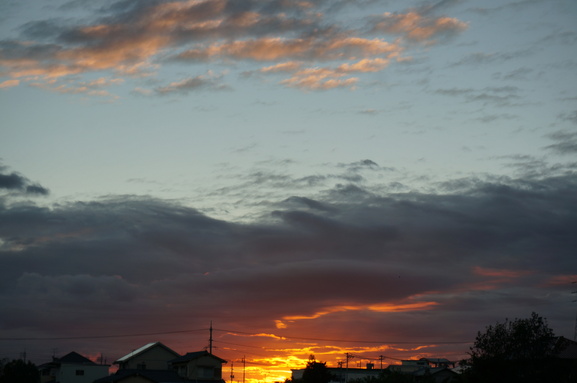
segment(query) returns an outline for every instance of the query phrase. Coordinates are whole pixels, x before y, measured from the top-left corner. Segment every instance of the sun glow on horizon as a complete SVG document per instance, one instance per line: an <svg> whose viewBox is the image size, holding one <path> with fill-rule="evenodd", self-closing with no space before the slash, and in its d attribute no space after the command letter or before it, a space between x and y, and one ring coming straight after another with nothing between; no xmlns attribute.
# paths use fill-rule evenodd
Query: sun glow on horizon
<svg viewBox="0 0 577 383"><path fill-rule="evenodd" d="M253 356L230 359L223 369L223 379L228 382L253 383L264 382L268 383L281 382L291 378L293 370L304 369L311 357L320 362L326 363L328 368L338 368L346 365L348 355L349 361L349 368L365 368L369 362L379 369L387 367L392 364L399 364L401 360L413 359L417 360L423 357L445 357L451 360L460 360L463 355L453 355L439 349L441 345L433 342L388 344L360 345L354 343L350 345L340 345L338 340L303 338L299 339L290 337L270 336L261 336L265 334L235 334L227 331L227 335L248 337L259 343L262 353L246 352ZM232 348L226 350L239 355L240 351Z"/></svg>

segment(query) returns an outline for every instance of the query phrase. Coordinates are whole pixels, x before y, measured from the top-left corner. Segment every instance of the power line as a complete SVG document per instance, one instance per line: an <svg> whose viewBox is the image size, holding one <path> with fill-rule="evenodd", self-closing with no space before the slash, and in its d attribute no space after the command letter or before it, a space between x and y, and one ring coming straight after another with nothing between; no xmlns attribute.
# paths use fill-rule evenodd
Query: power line
<svg viewBox="0 0 577 383"><path fill-rule="evenodd" d="M208 329L197 329L193 330L170 331L166 332L141 333L118 335L101 335L83 336L61 337L43 337L9 338L0 338L0 341L30 341L53 340L72 340L93 339L116 338L136 337L141 336L161 335L165 335L183 333L189 333L194 332L205 331Z"/></svg>
<svg viewBox="0 0 577 383"><path fill-rule="evenodd" d="M95 339L118 338L123 338L143 336L164 335L188 333L206 331L211 330L205 328L199 329L173 331L142 333L125 334L115 335L98 335L82 336L60 337L12 337L0 338L0 341L31 341L54 340L74 340ZM404 341L382 340L337 339L288 336L281 336L273 334L268 334L280 340L295 340L316 341L340 343L354 343L377 344L421 344L425 343L436 344L463 344L474 343L471 341L433 341L429 340L425 341ZM267 334L223 329L212 329L215 331L225 332L232 335L237 334L255 336L262 336ZM242 346L239 343L234 345ZM227 343L219 340L218 342ZM247 347L256 347L254 346L244 346Z"/></svg>

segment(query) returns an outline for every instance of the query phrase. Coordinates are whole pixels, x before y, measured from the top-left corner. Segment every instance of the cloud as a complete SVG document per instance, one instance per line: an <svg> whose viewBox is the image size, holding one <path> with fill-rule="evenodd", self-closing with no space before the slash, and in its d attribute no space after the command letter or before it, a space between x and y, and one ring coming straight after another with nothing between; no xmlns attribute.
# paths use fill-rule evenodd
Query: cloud
<svg viewBox="0 0 577 383"><path fill-rule="evenodd" d="M565 131L559 131L549 135L549 138L553 139L557 143L546 146L545 149L564 155L569 154L577 153L577 133Z"/></svg>
<svg viewBox="0 0 577 383"><path fill-rule="evenodd" d="M185 79L175 82L173 82L165 86L159 87L154 90L156 94L162 95L179 94L186 94L192 91L201 90L228 90L232 89L228 85L220 83L219 80L222 76L216 76L209 72L207 75L198 76L191 78Z"/></svg>
<svg viewBox="0 0 577 383"><path fill-rule="evenodd" d="M120 196L41 207L29 204L0 204L0 326L15 337L38 337L98 334L125 334L203 328L212 320L221 328L241 332L274 334L278 337L237 338L241 335L221 335L217 340L266 348L266 356L284 355L283 348L300 348L291 337L417 342L396 355L414 356L416 347L426 347L419 352L439 353L439 347L428 351L435 340L470 341L485 324L505 316L520 316L537 309L545 315L558 312L564 281L569 280L567 270L575 270L573 223L577 220L576 176L568 174L529 179L466 179L443 193L392 193L367 185L367 179L353 179L316 195L294 194L277 202L266 192L260 202L261 216L245 223L215 219L181 203L143 197ZM118 357L142 340L129 338L82 342ZM288 175L272 178L265 173L246 179L271 187L286 189L295 179ZM1 178L3 189L23 192L30 182L14 172ZM159 339L174 347L190 348L192 338L201 346L205 339L192 333L186 342L168 333ZM339 166L348 171L379 171L380 167L369 159ZM222 347L218 353L228 358L235 353ZM465 353L454 346L446 355ZM61 340L65 348L82 344ZM75 332L75 323L83 323L81 332ZM555 317L552 323L566 323Z"/></svg>
<svg viewBox="0 0 577 383"><path fill-rule="evenodd" d="M487 87L482 89L462 88L440 89L435 90L435 93L441 95L463 97L468 102L481 102L484 104L493 104L502 106L505 105L514 105L514 101L518 100L520 97L518 94L520 90L519 88L512 86L504 86L502 87Z"/></svg>
<svg viewBox="0 0 577 383"><path fill-rule="evenodd" d="M493 53L477 52L468 54L458 61L451 64L449 66L474 65L483 65L496 63L500 63L512 60L517 58L521 58L529 56L533 53L531 50L524 50L520 51L512 51L504 53L502 52Z"/></svg>
<svg viewBox="0 0 577 383"><path fill-rule="evenodd" d="M396 44L392 44L380 39L368 39L355 37L333 36L326 38L322 36L296 39L266 38L255 40L236 41L229 43L219 43L186 51L174 58L178 60L206 60L211 58L220 57L235 59L248 59L258 61L270 61L282 59L296 60L300 59L328 61L341 58L348 59L361 56L362 57L378 55L397 55L400 49Z"/></svg>
<svg viewBox="0 0 577 383"><path fill-rule="evenodd" d="M387 12L380 16L372 19L374 24L373 31L381 31L387 33L400 35L409 40L420 42L426 42L429 44L436 43L435 38L454 35L467 29L467 24L457 19L448 17L434 17L424 14L416 9L407 13L395 14Z"/></svg>
<svg viewBox="0 0 577 383"><path fill-rule="evenodd" d="M49 190L45 188L38 184L33 183L25 177L15 172L10 173L6 173L6 167L0 165L0 190L5 190L11 192L15 192L19 194L32 195L45 195L49 194Z"/></svg>
<svg viewBox="0 0 577 383"><path fill-rule="evenodd" d="M287 72L292 73L292 77L279 82L284 85L310 90L323 90L341 87L353 87L359 80L354 77L342 78L354 73L376 72L384 69L389 64L390 58L397 57L403 48L380 39L368 39L337 36L326 40L310 37L303 39L288 40L277 38L270 38L248 41L237 41L230 43L220 43L210 46L186 51L178 55L174 60L197 61L219 58L227 59L264 61L285 60L289 61L262 68L259 72L265 74ZM336 68L322 67L303 67L305 61L328 61L340 59L353 60L357 57L373 57L384 54L385 58L366 58L355 62L339 64Z"/></svg>
<svg viewBox="0 0 577 383"><path fill-rule="evenodd" d="M0 83L0 88L8 88L17 86L21 83L20 82L19 80L6 80Z"/></svg>
<svg viewBox="0 0 577 383"><path fill-rule="evenodd" d="M4 75L13 77L3 82L6 86L30 81L43 82L95 73L131 78L136 81L143 76L157 75L160 69L175 62L201 64L214 61L231 68L240 60L254 63L273 62L273 67L288 69L287 63L299 61L300 69L291 68L292 76L279 83L286 86L314 90L357 86L359 78L345 76L352 73L368 73L384 70L392 59L400 60L405 47L398 41L389 42L382 37L383 32L395 35L400 33L411 40L433 44L440 36L458 33L466 29L466 24L453 18L434 16L424 10L412 10L407 13L386 14L373 21L372 38L366 36L366 26L350 31L336 21L340 12L344 12L348 2L297 2L275 1L269 2L224 0L184 1L164 1L152 0L147 2L124 1L113 2L98 9L85 8L92 16L76 21L65 18L40 20L21 25L19 37L0 41L0 66L4 68ZM102 94L83 89L82 83L68 87L50 88L65 93ZM317 68L319 62L331 62L331 67ZM78 6L62 7L63 13ZM262 73L271 73L262 68Z"/></svg>
<svg viewBox="0 0 577 383"><path fill-rule="evenodd" d="M30 82L30 85L55 92L65 94L84 94L90 96L95 96L113 98L118 98L104 88L121 84L125 81L119 78L106 78L102 77L94 80L85 81L53 79L48 81Z"/></svg>

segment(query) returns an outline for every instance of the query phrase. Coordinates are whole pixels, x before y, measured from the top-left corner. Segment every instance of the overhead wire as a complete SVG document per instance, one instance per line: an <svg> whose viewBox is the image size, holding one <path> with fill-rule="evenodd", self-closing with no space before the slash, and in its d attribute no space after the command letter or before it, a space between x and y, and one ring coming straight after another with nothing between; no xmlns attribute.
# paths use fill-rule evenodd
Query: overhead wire
<svg viewBox="0 0 577 383"><path fill-rule="evenodd" d="M305 337L248 332L226 329L218 329L214 328L213 331L218 331L227 333L231 335L239 334L253 336L269 336L279 340L294 340L315 341L339 343L353 343L376 344L421 344L425 343L432 344L463 344L474 343L471 341L422 341L407 341L385 340L370 340L348 339L333 339L327 338ZM112 335L99 335L79 336L57 337L1 337L0 341L31 341L54 340L74 340L95 339L118 338L159 335L166 335L187 333L208 331L208 328L199 329L172 331ZM260 348L257 346L252 346L229 343L239 346ZM225 343L227 342L219 341Z"/></svg>
<svg viewBox="0 0 577 383"><path fill-rule="evenodd" d="M172 331L162 332L140 333L129 334L113 335L102 335L80 336L58 337L6 337L0 338L0 341L30 341L53 340L74 340L93 339L116 338L122 338L142 336L161 335L165 335L183 333L187 333L205 331L208 329L196 329L194 330L190 330Z"/></svg>

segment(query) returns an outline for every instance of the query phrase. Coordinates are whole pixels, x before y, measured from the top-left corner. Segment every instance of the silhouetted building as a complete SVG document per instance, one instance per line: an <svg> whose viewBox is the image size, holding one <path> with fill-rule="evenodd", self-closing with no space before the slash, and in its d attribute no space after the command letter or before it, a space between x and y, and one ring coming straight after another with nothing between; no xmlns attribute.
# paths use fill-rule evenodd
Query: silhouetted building
<svg viewBox="0 0 577 383"><path fill-rule="evenodd" d="M92 383L93 381L108 375L110 365L98 364L83 356L73 351L60 358L53 357L52 361L39 366L41 378L41 383Z"/></svg>
<svg viewBox="0 0 577 383"><path fill-rule="evenodd" d="M169 370L169 361L181 356L178 353L166 346L160 342L154 342L145 345L118 359L113 363L118 365L120 370L129 370L133 369L144 370Z"/></svg>
<svg viewBox="0 0 577 383"><path fill-rule="evenodd" d="M153 342L137 349L113 362L119 366L119 370L114 374L104 378L96 380L94 383L176 383L184 382L205 383L225 383L222 379L222 364L227 361L205 351L194 352L181 355L159 342Z"/></svg>
<svg viewBox="0 0 577 383"><path fill-rule="evenodd" d="M374 364L368 362L364 368L340 367L336 368L332 367L327 367L327 371L331 374L332 378L331 382L340 383L374 377L378 377L383 370L374 369ZM293 369L291 376L293 380L302 378L304 373L305 369Z"/></svg>
<svg viewBox="0 0 577 383"><path fill-rule="evenodd" d="M205 351L186 353L185 355L170 361L171 366L178 374L180 376L189 380L213 382L224 382L222 379L222 366L227 361Z"/></svg>
<svg viewBox="0 0 577 383"><path fill-rule="evenodd" d="M331 383L342 383L373 378L377 378L382 375L388 375L396 373L410 375L414 377L418 380L422 379L435 382L444 382L448 383L457 381L459 374L452 370L456 363L443 358L424 358L417 360L403 360L400 365L390 365L384 369L375 369L374 363L367 363L365 368L354 368L340 367L336 368L326 367L332 378ZM305 369L299 369L297 370L292 370L292 379L302 379Z"/></svg>

